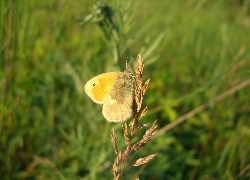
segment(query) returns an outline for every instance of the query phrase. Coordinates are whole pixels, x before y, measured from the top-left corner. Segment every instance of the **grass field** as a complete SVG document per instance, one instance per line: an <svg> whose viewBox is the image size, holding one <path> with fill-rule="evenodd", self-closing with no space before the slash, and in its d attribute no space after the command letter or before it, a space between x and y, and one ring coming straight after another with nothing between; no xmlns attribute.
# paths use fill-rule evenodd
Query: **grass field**
<svg viewBox="0 0 250 180"><path fill-rule="evenodd" d="M123 179L174 179L226 179L250 179L250 0L225 0L151 1L111 1L103 2L93 1L61 0L27 1L0 0L0 8L1 86L0 127L0 179L113 179L111 167L116 156L113 149L110 136L113 128L116 132L116 140L120 151L125 147L121 123L110 123L105 120L101 112L101 106L93 103L85 93L83 87L87 80L100 73L119 70L124 70L126 59L135 63L139 52L145 60L144 79L151 78L151 84L142 104L150 109L140 123L153 123L157 118L158 132L135 157L136 159L155 153L156 157L145 165L133 167L123 174ZM139 136L143 136L144 129Z"/></svg>

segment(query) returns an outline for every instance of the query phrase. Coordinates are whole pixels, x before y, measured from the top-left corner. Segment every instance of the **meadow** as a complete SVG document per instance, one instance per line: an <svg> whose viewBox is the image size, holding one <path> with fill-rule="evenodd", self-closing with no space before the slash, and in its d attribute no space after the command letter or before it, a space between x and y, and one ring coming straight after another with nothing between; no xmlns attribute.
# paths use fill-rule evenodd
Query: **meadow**
<svg viewBox="0 0 250 180"><path fill-rule="evenodd" d="M148 113L138 122L153 124L156 119L158 128L150 141L136 155L136 159L152 154L157 154L151 161L143 165L130 168L122 175L122 179L174 179L203 179L250 179L250 0L226 0L148 1L127 1L123 0L99 1L56 0L28 1L0 0L0 29L1 67L0 76L1 80L0 129L0 180L17 179L113 179L112 165L116 156L111 140L111 133L115 128L118 150L125 150L122 123L110 123L103 118L101 105L94 104L84 91L84 84L95 75L112 71L123 71L127 61L136 66L138 53L144 58L145 65L143 81L150 78L149 88L143 99L143 107L148 106ZM134 141L142 137L148 127L144 127Z"/></svg>

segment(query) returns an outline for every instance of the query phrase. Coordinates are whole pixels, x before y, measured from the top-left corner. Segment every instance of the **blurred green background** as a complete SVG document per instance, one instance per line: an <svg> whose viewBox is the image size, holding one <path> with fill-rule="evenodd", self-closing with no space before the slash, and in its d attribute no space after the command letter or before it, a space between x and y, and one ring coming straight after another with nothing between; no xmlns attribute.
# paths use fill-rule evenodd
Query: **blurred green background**
<svg viewBox="0 0 250 180"><path fill-rule="evenodd" d="M126 60L135 59L140 52L146 63L144 78L151 77L151 83L143 104L149 106L149 111L143 122L152 122L158 120L159 129L210 100L249 80L250 74L250 0L226 0L148 1L115 1L104 2L81 0L65 0L23 1L1 0L0 5L1 66L0 147L0 179L112 179L111 166L115 157L110 138L112 128L116 129L118 148L124 148L121 124L108 123L101 114L101 106L93 103L84 93L83 86L89 78L101 73L123 69ZM138 153L138 158L154 153L159 154L148 165L133 168L124 174L124 179L132 179L138 175L142 179L250 179L250 88L249 83L247 87L238 88L237 92L223 98L220 102L212 103L209 107L183 123L162 134L148 143L142 152Z"/></svg>

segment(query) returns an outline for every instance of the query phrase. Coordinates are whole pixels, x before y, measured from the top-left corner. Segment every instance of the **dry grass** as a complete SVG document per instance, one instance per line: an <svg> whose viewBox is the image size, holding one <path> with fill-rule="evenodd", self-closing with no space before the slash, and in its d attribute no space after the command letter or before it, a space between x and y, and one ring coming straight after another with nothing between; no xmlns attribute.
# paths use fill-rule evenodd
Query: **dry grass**
<svg viewBox="0 0 250 180"><path fill-rule="evenodd" d="M129 123L125 122L123 126L123 133L126 146L124 150L119 151L116 143L115 131L113 129L111 136L111 140L115 151L116 157L112 166L112 170L114 179L120 179L123 173L131 168L131 167L145 164L152 160L157 154L152 154L142 158L135 159L135 155L139 150L143 149L146 144L151 140L152 135L156 132L157 126L155 121L149 129L145 133L137 142L132 143L133 138L137 135L138 132L149 125L148 123L144 123L140 124L138 122L146 115L147 111L147 107L142 108L143 98L149 87L150 79L148 79L144 84L142 81L142 76L144 68L144 63L142 58L140 54L138 56L138 66L135 70L135 94L133 110L133 118Z"/></svg>

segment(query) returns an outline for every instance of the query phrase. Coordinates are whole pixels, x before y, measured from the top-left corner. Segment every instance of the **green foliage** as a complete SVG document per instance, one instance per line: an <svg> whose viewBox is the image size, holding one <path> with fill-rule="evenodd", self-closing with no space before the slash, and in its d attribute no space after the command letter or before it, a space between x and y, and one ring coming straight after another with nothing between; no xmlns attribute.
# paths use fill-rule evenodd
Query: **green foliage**
<svg viewBox="0 0 250 180"><path fill-rule="evenodd" d="M115 157L110 139L111 129L115 127L118 145L123 143L118 133L121 129L121 124L110 124L101 116L101 107L93 103L84 93L83 84L94 75L123 68L127 59L136 58L138 53L142 53L146 65L144 75L151 78L151 83L144 102L149 108L146 122L157 120L160 129L177 118L249 79L250 75L250 35L249 31L250 7L250 0L188 1L142 1L138 3L131 1L91 2L93 1L13 1L1 0L0 7L1 86L0 125L0 179L112 179L111 165ZM152 140L137 158L153 153L159 154L148 165L135 168L127 172L125 177L134 178L138 175L142 179L250 179L250 148L250 89L249 85L226 97L180 125Z"/></svg>

